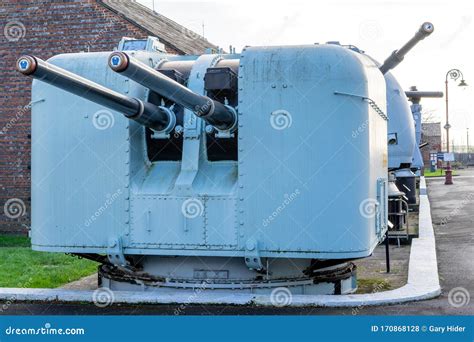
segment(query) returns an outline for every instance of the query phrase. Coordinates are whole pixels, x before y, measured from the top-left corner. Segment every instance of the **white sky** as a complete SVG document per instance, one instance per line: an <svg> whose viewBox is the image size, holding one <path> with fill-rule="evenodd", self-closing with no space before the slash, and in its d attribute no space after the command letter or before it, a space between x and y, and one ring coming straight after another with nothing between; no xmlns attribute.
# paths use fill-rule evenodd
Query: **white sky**
<svg viewBox="0 0 474 342"><path fill-rule="evenodd" d="M263 0L213 1L167 1L155 0L154 7L156 11L201 34L204 26L204 35L211 42L228 50L229 45L235 46L238 52L244 45L282 45L322 43L329 41L339 41L343 44L354 44L381 62L393 51L409 40L424 21L431 21L435 28L434 33L416 46L399 66L392 71L406 90L415 84L419 90L437 90L444 91L444 80L447 71L452 68L460 68L469 86L461 89L453 80L449 84L450 134L456 145L466 145L466 127L470 128L470 145L474 146L474 31L474 1L462 0L400 0L396 1L378 0L294 1ZM425 112L430 112L431 121L440 121L445 125L445 106L444 99L423 99L422 104ZM137 0L151 9L153 0Z"/></svg>

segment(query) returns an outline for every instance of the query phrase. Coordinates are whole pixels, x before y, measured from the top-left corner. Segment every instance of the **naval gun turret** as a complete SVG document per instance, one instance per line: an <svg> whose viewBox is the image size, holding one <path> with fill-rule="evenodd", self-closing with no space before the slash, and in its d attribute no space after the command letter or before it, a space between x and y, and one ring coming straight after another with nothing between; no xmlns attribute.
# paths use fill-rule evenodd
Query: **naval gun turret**
<svg viewBox="0 0 474 342"><path fill-rule="evenodd" d="M19 58L17 70L40 81L33 82L32 97L36 100L32 108L32 183L43 185L32 189L32 247L38 251L72 253L91 258L102 257L99 275L101 286L114 290L174 292L190 291L200 286L209 293L247 293L270 294L281 286L294 294L346 294L356 291L356 267L350 261L370 256L378 244L384 240L388 229L387 101L391 99L378 63L366 54L332 44L293 46L247 47L239 54L205 54L198 56L176 56L157 51L97 52L59 55L46 62L31 56ZM101 105L125 115L112 114L116 122L105 129L97 129L87 114L101 111ZM399 61L414 44L413 39L394 54ZM382 67L388 70L397 64L394 56ZM43 134L52 127L56 134ZM70 115L60 115L67 107ZM355 137L348 145L347 136ZM306 90L303 102L301 89ZM394 117L389 113L389 124Z"/></svg>
<svg viewBox="0 0 474 342"><path fill-rule="evenodd" d="M399 238L406 235L392 231L406 231L408 236L408 211L416 208L417 201L416 176L412 171L420 156L419 146L416 131L416 125L407 96L404 90L395 77L390 71L399 65L410 50L421 41L434 32L434 25L429 22L424 22L412 38L401 47L390 55L379 68L384 75L386 81L388 122L388 151L389 189L388 193L389 199L389 219L393 224L393 228L389 235Z"/></svg>

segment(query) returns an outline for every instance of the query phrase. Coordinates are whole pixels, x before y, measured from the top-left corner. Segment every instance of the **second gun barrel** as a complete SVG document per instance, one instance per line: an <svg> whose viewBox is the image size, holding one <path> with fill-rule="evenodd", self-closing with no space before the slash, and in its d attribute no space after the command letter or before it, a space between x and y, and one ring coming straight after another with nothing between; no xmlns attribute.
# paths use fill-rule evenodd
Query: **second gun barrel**
<svg viewBox="0 0 474 342"><path fill-rule="evenodd" d="M197 94L154 69L122 52L113 52L109 58L109 65L114 71L118 72L157 93L163 97L172 101L192 111L198 116L213 126L221 130L228 130L234 128L236 123L236 117L233 111L220 102L210 99L209 97Z"/></svg>

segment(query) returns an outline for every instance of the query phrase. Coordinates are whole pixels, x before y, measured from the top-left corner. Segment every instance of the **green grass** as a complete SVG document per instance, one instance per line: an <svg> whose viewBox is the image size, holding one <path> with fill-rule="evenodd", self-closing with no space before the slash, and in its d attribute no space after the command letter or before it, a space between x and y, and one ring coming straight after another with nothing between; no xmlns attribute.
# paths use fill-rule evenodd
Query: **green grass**
<svg viewBox="0 0 474 342"><path fill-rule="evenodd" d="M0 248L3 247L30 247L31 245L30 240L29 238L25 236L5 235L0 235Z"/></svg>
<svg viewBox="0 0 474 342"><path fill-rule="evenodd" d="M358 288L357 293L364 293L362 294L370 293L374 293L386 291L391 289L391 286L389 282L384 279L359 279L357 280L358 284Z"/></svg>
<svg viewBox="0 0 474 342"><path fill-rule="evenodd" d="M434 172L429 171L431 170L426 170L425 168L424 175L426 177L434 177L445 176L445 171L442 169L438 169ZM457 172L453 171L452 172L453 175L457 175Z"/></svg>
<svg viewBox="0 0 474 342"><path fill-rule="evenodd" d="M17 236L0 236L0 287L9 287L54 288L79 279L83 277L94 273L97 269L97 263L87 260L59 253L52 253L32 251L30 245L29 238Z"/></svg>

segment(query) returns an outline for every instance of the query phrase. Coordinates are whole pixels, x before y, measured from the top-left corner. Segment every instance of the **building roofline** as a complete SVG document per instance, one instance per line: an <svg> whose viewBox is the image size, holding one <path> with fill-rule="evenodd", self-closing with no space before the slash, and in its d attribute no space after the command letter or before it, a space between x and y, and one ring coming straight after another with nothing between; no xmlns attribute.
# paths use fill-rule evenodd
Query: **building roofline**
<svg viewBox="0 0 474 342"><path fill-rule="evenodd" d="M151 36L157 36L161 42L179 52L185 54L203 54L206 48L210 48L217 49L217 46L209 42L205 38L180 24L170 19L163 15L153 11L147 7L133 0L129 1L119 0L97 0L98 3L108 10L119 16L133 25L141 29ZM139 11L153 19L148 21L144 18L142 23L138 19L133 17L133 10ZM168 26L167 29L158 26Z"/></svg>

